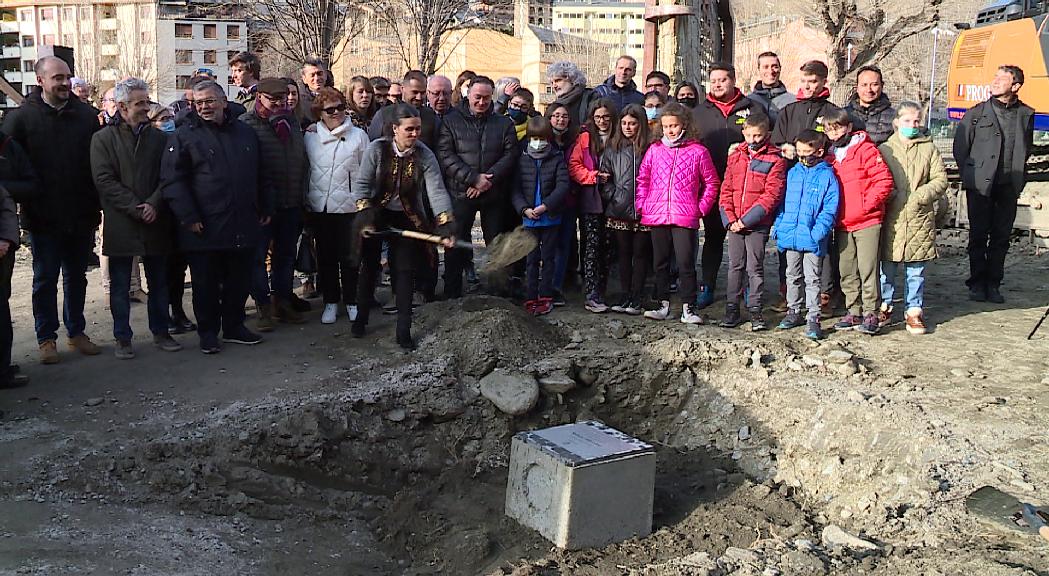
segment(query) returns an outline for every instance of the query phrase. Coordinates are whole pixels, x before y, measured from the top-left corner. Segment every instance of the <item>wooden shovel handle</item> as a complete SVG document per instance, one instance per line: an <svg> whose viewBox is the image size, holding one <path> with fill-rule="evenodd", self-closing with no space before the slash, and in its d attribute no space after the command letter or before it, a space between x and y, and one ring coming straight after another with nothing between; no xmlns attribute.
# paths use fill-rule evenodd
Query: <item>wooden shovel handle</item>
<svg viewBox="0 0 1049 576"><path fill-rule="evenodd" d="M431 243L438 244L442 243L442 238L438 235L409 230L397 230L397 233L403 237L414 239Z"/></svg>

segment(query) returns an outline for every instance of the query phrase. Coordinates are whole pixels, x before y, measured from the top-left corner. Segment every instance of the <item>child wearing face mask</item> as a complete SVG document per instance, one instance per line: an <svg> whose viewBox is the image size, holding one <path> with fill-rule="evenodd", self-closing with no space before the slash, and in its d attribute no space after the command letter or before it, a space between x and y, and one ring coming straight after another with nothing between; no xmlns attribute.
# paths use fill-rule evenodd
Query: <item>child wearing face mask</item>
<svg viewBox="0 0 1049 576"><path fill-rule="evenodd" d="M892 193L894 185L892 174L874 143L863 130L854 130L849 112L836 108L825 115L823 121L824 132L831 141L830 153L833 167L840 181L842 190L840 215L837 224L837 242L840 282L848 314L833 327L837 330L856 330L864 334L873 335L879 331L880 323L877 314L880 302L879 257L880 230L885 214L887 201Z"/></svg>
<svg viewBox="0 0 1049 576"><path fill-rule="evenodd" d="M670 259L673 252L679 267L679 295L682 300L681 323L702 325L703 321L695 304L697 291L696 266L697 233L702 217L714 208L720 185L720 179L709 152L698 140L691 110L672 102L663 108L660 118L662 137L649 147L638 170L635 203L641 224L650 228L656 275L656 295L661 308L645 312L646 319L665 320L670 314Z"/></svg>
<svg viewBox="0 0 1049 576"><path fill-rule="evenodd" d="M666 98L659 91L651 91L644 95L644 105L650 132L653 136L653 138L657 138L661 137L659 116L663 107L667 102Z"/></svg>
<svg viewBox="0 0 1049 576"><path fill-rule="evenodd" d="M768 329L762 310L764 294L764 256L772 222L782 200L786 183L786 163L777 147L770 143L770 122L768 116L754 112L744 120L742 131L744 142L729 156L720 195L720 215L728 236L729 264L726 312L720 326L733 329L741 324L740 303L744 293L744 280L749 279L749 293L747 305L750 313L752 332Z"/></svg>
<svg viewBox="0 0 1049 576"><path fill-rule="evenodd" d="M840 187L833 169L824 159L827 143L825 136L812 129L802 131L794 143L798 161L788 172L784 199L774 221L772 236L780 252L785 253L788 313L778 326L779 330L806 326L805 336L817 341L823 337L820 321L820 294L822 269L828 249L830 236L836 222L839 203ZM807 309L807 319L802 319L801 312L803 304Z"/></svg>
<svg viewBox="0 0 1049 576"><path fill-rule="evenodd" d="M535 315L546 315L553 310L553 285L556 250L561 222L560 211L569 194L570 183L567 167L562 153L554 144L554 133L549 121L543 117L534 117L527 120L526 145L520 157L518 185L512 197L513 208L523 217L523 226L534 235L538 246L527 256L527 288L525 307L527 311Z"/></svg>

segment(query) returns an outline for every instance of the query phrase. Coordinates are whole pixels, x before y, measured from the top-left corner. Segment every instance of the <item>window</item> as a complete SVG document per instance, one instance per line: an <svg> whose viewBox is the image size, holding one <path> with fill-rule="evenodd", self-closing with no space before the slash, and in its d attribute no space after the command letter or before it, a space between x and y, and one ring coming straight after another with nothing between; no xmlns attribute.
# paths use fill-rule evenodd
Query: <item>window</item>
<svg viewBox="0 0 1049 576"><path fill-rule="evenodd" d="M63 20L70 21L76 19L76 9L73 7L64 7L63 9L62 16Z"/></svg>
<svg viewBox="0 0 1049 576"><path fill-rule="evenodd" d="M234 82L232 76L227 76L227 85L229 86L233 86L234 84Z"/></svg>
<svg viewBox="0 0 1049 576"><path fill-rule="evenodd" d="M204 24L204 39L217 39L217 25L213 24Z"/></svg>
<svg viewBox="0 0 1049 576"><path fill-rule="evenodd" d="M24 60L22 63L22 72L34 72L35 60Z"/></svg>
<svg viewBox="0 0 1049 576"><path fill-rule="evenodd" d="M193 52L190 50L176 50L175 53L176 64L193 64Z"/></svg>
<svg viewBox="0 0 1049 576"><path fill-rule="evenodd" d="M105 19L112 18L116 18L116 9L114 5L105 4L100 6L100 17Z"/></svg>
<svg viewBox="0 0 1049 576"><path fill-rule="evenodd" d="M217 60L217 54L215 50L205 50L203 53L203 64L216 64Z"/></svg>
<svg viewBox="0 0 1049 576"><path fill-rule="evenodd" d="M26 10L21 10L19 13L19 20L23 22L32 22L34 19L33 12L30 8Z"/></svg>
<svg viewBox="0 0 1049 576"><path fill-rule="evenodd" d="M176 89L182 90L187 88L190 79L190 75L177 75L175 81Z"/></svg>
<svg viewBox="0 0 1049 576"><path fill-rule="evenodd" d="M54 8L40 9L40 21L53 21L55 18L55 12Z"/></svg>
<svg viewBox="0 0 1049 576"><path fill-rule="evenodd" d="M228 62L232 60L239 52L237 51L228 51L227 53L227 57L226 61Z"/></svg>
<svg viewBox="0 0 1049 576"><path fill-rule="evenodd" d="M55 46L55 34L43 34L42 37L42 45L47 46Z"/></svg>
<svg viewBox="0 0 1049 576"><path fill-rule="evenodd" d="M152 19L152 10L153 6L150 4L143 4L139 6L138 12L140 19Z"/></svg>
<svg viewBox="0 0 1049 576"><path fill-rule="evenodd" d="M81 6L79 12L80 16L78 17L82 20L90 20L92 16L92 8L89 6Z"/></svg>
<svg viewBox="0 0 1049 576"><path fill-rule="evenodd" d="M35 46L34 36L22 36L22 47L27 48Z"/></svg>
<svg viewBox="0 0 1049 576"><path fill-rule="evenodd" d="M193 28L192 24L175 24L175 34L176 38L193 38Z"/></svg>
<svg viewBox="0 0 1049 576"><path fill-rule="evenodd" d="M228 25L226 29L227 39L240 39L240 27L235 25Z"/></svg>

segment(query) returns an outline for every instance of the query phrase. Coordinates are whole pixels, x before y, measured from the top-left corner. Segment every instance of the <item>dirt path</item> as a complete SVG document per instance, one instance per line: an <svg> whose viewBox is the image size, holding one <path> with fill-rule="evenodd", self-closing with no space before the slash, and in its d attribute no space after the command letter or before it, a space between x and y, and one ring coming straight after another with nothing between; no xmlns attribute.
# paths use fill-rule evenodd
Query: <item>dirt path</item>
<svg viewBox="0 0 1049 576"><path fill-rule="evenodd" d="M539 321L498 299L475 298L423 306L417 320L420 350L407 356L393 348L390 317L380 319L375 341L349 339L348 323L321 326L314 311L309 325L281 328L256 348L230 346L213 358L197 353L194 337L181 337L188 350L168 355L146 345L143 306L133 308L139 359L121 362L112 358L109 318L92 272L88 332L108 349L102 357L83 358L64 352L58 366L38 367L31 327L28 262L18 263L14 289L15 357L34 381L28 388L0 394L0 446L0 574L621 574L1040 574L1049 572L1047 547L979 525L964 513L961 501L973 488L992 483L1022 497L1042 502L1049 487L1046 408L1049 404L1049 326L1032 341L1023 339L1049 302L1049 256L1015 248L1009 260L1006 308L961 301L962 255L951 254L932 265L927 290L932 334L911 338L898 325L876 339L838 333L816 347L792 332L762 334L595 315L570 307ZM509 437L519 430L596 417L659 446L654 535L592 551L564 553L502 516ZM511 420L478 395L477 380L496 366L568 373L580 384L562 396L545 394L530 414ZM863 553L821 542L824 529L834 523L880 547Z"/></svg>

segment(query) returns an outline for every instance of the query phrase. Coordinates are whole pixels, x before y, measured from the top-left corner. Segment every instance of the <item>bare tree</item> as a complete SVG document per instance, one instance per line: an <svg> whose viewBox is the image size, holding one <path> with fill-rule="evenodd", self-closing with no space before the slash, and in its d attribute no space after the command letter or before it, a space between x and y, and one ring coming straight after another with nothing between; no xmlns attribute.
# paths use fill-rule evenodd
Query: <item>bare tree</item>
<svg viewBox="0 0 1049 576"><path fill-rule="evenodd" d="M278 54L288 60L300 63L310 58L320 58L330 67L336 64L344 53L347 39L351 39L360 33L366 16L357 0L234 0L243 9L246 17L262 32L254 37L261 46Z"/></svg>
<svg viewBox="0 0 1049 576"><path fill-rule="evenodd" d="M925 3L915 3L908 0L871 0L861 9L856 0L816 0L815 6L821 26L830 39L828 55L832 78L840 81L864 65L883 61L904 41L932 28L938 23L942 0L929 0Z"/></svg>

